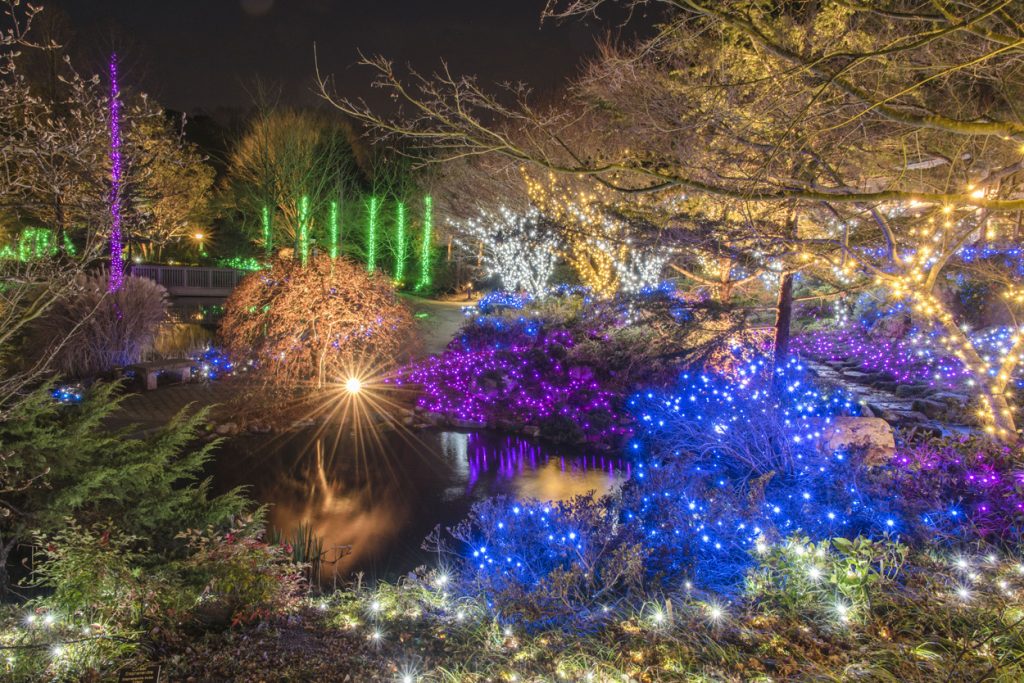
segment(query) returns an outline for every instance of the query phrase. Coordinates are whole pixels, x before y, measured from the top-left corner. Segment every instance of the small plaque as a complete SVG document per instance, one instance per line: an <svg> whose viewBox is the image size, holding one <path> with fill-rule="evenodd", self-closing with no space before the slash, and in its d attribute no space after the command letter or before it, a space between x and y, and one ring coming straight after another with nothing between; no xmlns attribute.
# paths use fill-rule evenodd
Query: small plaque
<svg viewBox="0 0 1024 683"><path fill-rule="evenodd" d="M122 671L118 679L118 683L160 683L161 677L161 668L159 664L147 664Z"/></svg>

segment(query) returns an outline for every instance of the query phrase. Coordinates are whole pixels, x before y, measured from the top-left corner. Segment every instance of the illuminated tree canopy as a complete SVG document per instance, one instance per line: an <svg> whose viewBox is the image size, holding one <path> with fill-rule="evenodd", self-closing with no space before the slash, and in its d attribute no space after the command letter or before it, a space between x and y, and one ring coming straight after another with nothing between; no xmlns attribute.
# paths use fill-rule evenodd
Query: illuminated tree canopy
<svg viewBox="0 0 1024 683"><path fill-rule="evenodd" d="M380 86L417 111L416 117L381 116L360 104L324 92L338 108L374 126L378 134L428 142L445 157L495 153L541 173L589 180L623 199L603 202L585 235L595 245L607 229L605 208L635 197L634 208L657 231L708 220L733 235L717 242L742 254L721 250L722 258L751 262L745 273L729 266L697 276L730 284L766 267L780 275L777 350L786 353L794 273L813 271L847 289L868 282L887 288L894 303L909 303L917 315L940 329L948 346L972 371L991 432L1013 439L1016 429L1005 391L1024 349L1024 335L1016 335L999 360L985 360L962 330L962 321L939 297L937 287L964 247L1008 243L1016 234L1017 212L1024 208L1020 169L1024 168L1024 124L1017 105L1024 91L1021 57L1024 17L1019 6L993 2L948 4L901 0L868 4L835 2L775 8L750 0L660 0L666 19L656 39L633 46L606 46L577 83L565 105L537 107L524 87L491 94L475 80L443 70L436 76L403 80L386 59L366 59ZM545 16L565 19L599 11L605 0L550 1ZM576 202L573 211L588 211L586 202ZM1015 307L1015 288L1004 299ZM687 250L686 239L671 246Z"/></svg>

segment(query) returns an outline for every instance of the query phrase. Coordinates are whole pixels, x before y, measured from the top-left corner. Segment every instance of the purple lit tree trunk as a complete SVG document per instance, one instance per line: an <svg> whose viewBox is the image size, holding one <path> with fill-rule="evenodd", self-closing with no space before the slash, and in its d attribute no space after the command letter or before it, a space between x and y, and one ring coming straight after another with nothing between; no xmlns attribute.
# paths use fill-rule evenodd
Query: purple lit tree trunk
<svg viewBox="0 0 1024 683"><path fill-rule="evenodd" d="M120 123L121 101L117 73L117 56L112 54L109 67L110 85L110 146L111 180L110 202L111 228L110 242L111 256L109 283L109 291L116 292L122 287L124 276L123 245L121 223L122 216L121 197L122 169Z"/></svg>

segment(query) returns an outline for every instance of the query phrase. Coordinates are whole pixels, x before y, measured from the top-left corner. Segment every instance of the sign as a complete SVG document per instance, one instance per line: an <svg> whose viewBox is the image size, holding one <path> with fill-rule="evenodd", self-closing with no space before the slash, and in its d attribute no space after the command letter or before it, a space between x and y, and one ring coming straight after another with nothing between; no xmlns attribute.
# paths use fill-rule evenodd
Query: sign
<svg viewBox="0 0 1024 683"><path fill-rule="evenodd" d="M118 679L118 683L160 683L161 668L159 664L147 664L122 671Z"/></svg>

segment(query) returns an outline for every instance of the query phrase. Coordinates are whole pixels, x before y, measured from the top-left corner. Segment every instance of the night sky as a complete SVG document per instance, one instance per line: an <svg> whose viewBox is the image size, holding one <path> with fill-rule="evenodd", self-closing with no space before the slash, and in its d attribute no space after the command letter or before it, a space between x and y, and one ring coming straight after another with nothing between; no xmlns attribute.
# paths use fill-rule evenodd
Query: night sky
<svg viewBox="0 0 1024 683"><path fill-rule="evenodd" d="M539 25L542 0L41 0L42 5L61 9L68 16L73 31L72 52L89 56L84 61L99 64L101 54L115 46L129 63L122 66L128 77L170 109L188 111L245 108L252 103L251 88L257 77L281 90L283 102L309 106L320 101L313 91L314 59L313 46L316 42L322 71L333 74L340 93L367 97L375 106L386 103L369 88L370 70L354 67L359 51L387 56L400 65L409 64L421 71L432 71L445 59L456 73L477 74L484 82L525 81L540 95L553 93L579 70L582 60L592 53L597 39L633 32L633 28L622 29L622 16Z"/></svg>

